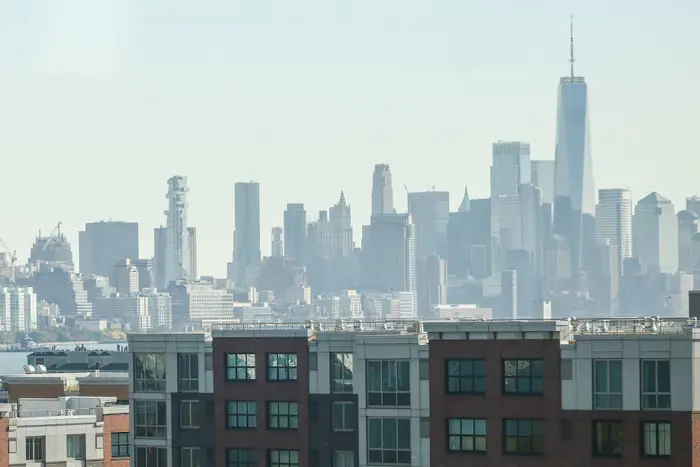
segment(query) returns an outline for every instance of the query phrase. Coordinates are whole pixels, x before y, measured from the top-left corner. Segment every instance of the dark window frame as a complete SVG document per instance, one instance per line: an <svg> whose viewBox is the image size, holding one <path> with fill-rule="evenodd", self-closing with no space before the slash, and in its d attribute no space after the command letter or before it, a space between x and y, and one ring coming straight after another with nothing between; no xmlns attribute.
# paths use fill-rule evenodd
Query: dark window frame
<svg viewBox="0 0 700 467"><path fill-rule="evenodd" d="M267 457L268 463L268 467L300 467L299 455L299 451L291 449L269 449ZM283 453L288 455L288 461L282 461L281 456ZM275 454L278 456L277 461L273 460ZM292 460L295 456L296 461Z"/></svg>
<svg viewBox="0 0 700 467"><path fill-rule="evenodd" d="M671 410L672 405L671 380L671 359L642 359L640 362L640 387L641 411L653 411L657 410L666 411ZM648 379L647 371L651 366L647 364L653 364L653 389L647 385ZM666 367L662 369L666 375L660 376L660 366ZM659 387L662 385L668 385L667 390Z"/></svg>
<svg viewBox="0 0 700 467"><path fill-rule="evenodd" d="M45 462L46 454L46 436L27 436L25 439L25 459L37 462Z"/></svg>
<svg viewBox="0 0 700 467"><path fill-rule="evenodd" d="M110 434L111 438L111 456L113 459L124 458L130 458L130 453L129 432L113 432Z"/></svg>
<svg viewBox="0 0 700 467"><path fill-rule="evenodd" d="M336 394L353 394L353 389L354 355L351 353L339 353L335 352L330 354L331 360L331 393ZM346 359L349 359L350 370L347 369L347 363ZM348 372L350 373L348 377Z"/></svg>
<svg viewBox="0 0 700 467"><path fill-rule="evenodd" d="M257 429L257 401L230 400L226 400L226 429L233 430L244 429ZM231 410L232 406L238 409L244 406L240 404L245 404L245 410L241 412L237 410L233 412ZM238 420L245 420L245 424L238 424ZM235 424L230 423L232 420L236 420ZM251 408L253 409L251 413Z"/></svg>
<svg viewBox="0 0 700 467"><path fill-rule="evenodd" d="M225 356L225 378L227 382L236 382L255 381L257 377L257 373L256 369L257 363L256 353L227 353ZM242 361L243 365L240 364Z"/></svg>
<svg viewBox="0 0 700 467"><path fill-rule="evenodd" d="M167 375L165 353L145 353L134 353L133 358L133 364L134 392L139 393L166 392L166 387Z"/></svg>
<svg viewBox="0 0 700 467"><path fill-rule="evenodd" d="M592 452L595 457L621 457L624 452L624 433L623 422L620 420L604 419L606 420L594 420L592 424Z"/></svg>
<svg viewBox="0 0 700 467"><path fill-rule="evenodd" d="M199 392L199 355L196 353L177 353L178 363L178 387L180 392Z"/></svg>
<svg viewBox="0 0 700 467"><path fill-rule="evenodd" d="M368 407L410 407L411 403L411 377L410 360L402 359L368 359L366 362L366 395ZM376 367L379 368L379 381L372 374ZM400 377L405 374L405 381ZM390 387L393 382L395 387Z"/></svg>
<svg viewBox="0 0 700 467"><path fill-rule="evenodd" d="M295 430L299 428L300 419L299 406L298 402L294 401L271 401L267 403L268 428L272 430ZM286 420L286 427L281 422Z"/></svg>
<svg viewBox="0 0 700 467"><path fill-rule="evenodd" d="M268 353L266 357L267 370L266 375L268 382L290 382L297 381L299 377L298 358L297 353Z"/></svg>
<svg viewBox="0 0 700 467"><path fill-rule="evenodd" d="M227 467L255 467L257 464L257 452L255 449L241 448L230 448L226 450L226 463Z"/></svg>
<svg viewBox="0 0 700 467"><path fill-rule="evenodd" d="M618 359L595 359L593 362L593 398L594 410L622 410L623 406L623 393L624 379L622 376L622 360ZM600 381L598 375L598 369L599 365L605 365L605 381ZM615 375L611 368L611 363L619 368L619 375ZM613 381L613 376L619 376L620 381ZM614 387L619 386L619 391Z"/></svg>
<svg viewBox="0 0 700 467"><path fill-rule="evenodd" d="M411 444L411 419L403 417L378 416L380 417L367 417L367 456L368 464L393 465L410 465L413 452ZM372 438L372 434L379 434L380 439L379 446L375 446ZM386 428L385 424L395 422L394 431ZM377 422L379 427L378 433L371 426ZM403 426L406 436L402 437L400 433L403 429L399 425ZM384 436L388 434L391 438L387 441Z"/></svg>
<svg viewBox="0 0 700 467"><path fill-rule="evenodd" d="M523 358L509 359L502 359L502 390L504 395L511 396L540 396L544 395L544 360L540 358Z"/></svg>
<svg viewBox="0 0 700 467"><path fill-rule="evenodd" d="M446 429L447 439L447 452L454 453L466 453L485 454L487 451L487 420L476 418L462 418L455 417L447 419L447 425ZM464 441L471 441L472 449L464 449ZM483 423L483 433L477 432L477 423ZM471 423L471 434L469 429L463 430L464 422ZM453 430L453 422L459 422L459 429ZM453 440L457 440L460 448L453 448Z"/></svg>
<svg viewBox="0 0 700 467"><path fill-rule="evenodd" d="M168 416L167 411L167 405L165 400L156 400L138 399L134 401L134 436L137 438L146 438L165 439L167 436ZM158 423L154 425L147 423L150 417L154 417Z"/></svg>
<svg viewBox="0 0 700 467"><path fill-rule="evenodd" d="M445 359L445 391L449 394L472 394L481 395L485 394L485 359Z"/></svg>
<svg viewBox="0 0 700 467"><path fill-rule="evenodd" d="M641 439L640 447L641 449L641 457L645 458L660 459L673 457L673 426L671 422L667 420L645 420L640 423ZM668 427L669 445L669 453L665 454L659 454L661 444L661 436L659 428L662 426ZM647 444L647 427L653 427L654 447L656 453L648 453Z"/></svg>
<svg viewBox="0 0 700 467"><path fill-rule="evenodd" d="M545 449L544 443L545 439L544 434L545 430L544 421L539 419L503 419L503 451L504 455L534 456L540 456L544 455ZM515 439L515 449L510 449L508 443ZM515 434L509 435L508 433L513 427L515 423Z"/></svg>
<svg viewBox="0 0 700 467"><path fill-rule="evenodd" d="M356 430L354 426L357 418L355 415L354 406L354 401L333 401L331 409L332 425L332 430L335 432L352 432ZM336 415L338 411L341 415L342 422L341 426L336 425Z"/></svg>

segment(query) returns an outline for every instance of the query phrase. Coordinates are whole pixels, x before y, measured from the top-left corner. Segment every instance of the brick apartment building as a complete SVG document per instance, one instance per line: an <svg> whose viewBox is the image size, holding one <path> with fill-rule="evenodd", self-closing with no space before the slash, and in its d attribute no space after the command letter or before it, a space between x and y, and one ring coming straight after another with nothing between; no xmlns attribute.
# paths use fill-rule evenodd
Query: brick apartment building
<svg viewBox="0 0 700 467"><path fill-rule="evenodd" d="M691 320L622 319L577 321L445 321L363 324L362 329L295 325L242 325L214 331L211 339L200 333L130 334L129 349L133 352L130 375L131 443L136 467L266 467L350 467L405 465L417 467L486 466L503 467L700 466L700 432L693 429L699 426L700 399L694 390L700 371L696 361L700 332Z"/></svg>

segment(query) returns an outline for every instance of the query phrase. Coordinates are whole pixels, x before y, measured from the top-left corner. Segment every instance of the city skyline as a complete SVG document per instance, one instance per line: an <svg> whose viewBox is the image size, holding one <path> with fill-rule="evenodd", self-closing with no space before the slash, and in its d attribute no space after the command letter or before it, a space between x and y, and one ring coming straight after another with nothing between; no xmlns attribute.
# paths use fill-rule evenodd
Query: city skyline
<svg viewBox="0 0 700 467"><path fill-rule="evenodd" d="M483 52L466 47L472 34L487 34L497 23L499 31L511 20L491 10L476 15L456 3L449 6L450 19L435 14L426 17L421 30L400 26L425 13L409 1L388 27L395 35L391 40L369 19L371 10L358 6L358 24L346 24L346 37L329 30L341 21L325 8L315 14L334 19L326 28L328 44L343 45L342 64L319 59L324 46L311 47L298 66L263 43L269 63L257 63L239 81L223 84L228 74L209 58L185 56L212 77L218 105L200 89L205 77L184 72L173 84L180 97L173 99L173 88L153 85L182 67L171 60L146 66L126 41L122 62L117 61L104 73L83 73L85 48L30 50L29 41L17 50L26 60L3 48L2 53L21 80L3 78L9 111L0 116L8 134L0 147L16 173L2 184L3 200L26 191L26 186L50 187L57 173L63 181L48 197L41 193L5 207L6 222L0 235L22 258L39 230L46 231L60 219L71 244L78 245L77 233L87 222L110 219L140 222L140 248L145 256L152 255L152 228L162 224L162 181L177 173L190 180L190 224L198 227L201 275L223 275L232 247L234 182L253 179L261 183L261 247L269 255L269 228L281 224L285 204L303 201L310 218L333 205L342 189L353 208L354 240L359 241L360 227L369 221L372 164L384 162L392 166L395 208L405 212L404 184L410 191L449 190L454 211L466 184L473 198L486 197L489 189L490 144L500 139L529 141L533 160L554 160L557 78L567 74L569 5L550 6L546 13L531 14L502 37L491 37ZM621 2L602 14L599 2L576 8L577 70L589 82L596 188L631 188L634 201L655 190L681 208L685 197L696 194L691 175L697 162L687 156L695 123L681 113L698 106L684 61L695 33L681 25L691 14L677 15L674 10L635 4L635 16L627 14L632 3ZM266 30L278 35L286 14L307 25L299 13L283 8L267 16L253 7L240 12L241 33L253 39ZM145 15L150 31L142 48L149 53L168 50L150 35L159 31L164 39L188 26L178 15L157 21ZM21 22L8 10L8 39L28 34L46 12L32 2ZM106 19L99 7L73 12L70 6L65 13L76 16L55 21L59 30L71 23L79 31ZM201 23L215 29L232 18L221 2L200 13ZM47 54L72 53L61 71L32 60L39 51ZM314 183L304 184L298 174L331 170L334 160L344 164L342 178L315 176ZM348 64L364 71L353 84L337 79ZM92 172L95 158L120 161L103 174ZM136 107L153 122L146 133L142 121L123 106ZM230 107L248 113L247 124L236 117L228 124ZM287 112L299 108L298 96L304 96L304 110L291 121ZM346 38L357 38L363 28L370 28L364 40L349 46ZM298 80L320 71L312 89ZM137 188L135 196L118 189L125 180ZM278 65L284 68L284 83L270 78ZM233 155L234 162L223 170L211 169ZM48 153L57 155L61 168L45 162ZM427 36L444 29L446 33L419 47ZM121 11L127 19L143 15L144 11ZM665 89L639 99L642 89ZM464 28L464 19L484 24L476 28ZM245 89L245 96L233 97L231 88ZM274 97L276 108L262 97L264 91ZM396 58L389 63L377 59L384 53ZM654 42L640 31L656 30ZM251 64L251 55L242 55L241 64ZM615 20L615 37L605 27ZM657 168L659 154L667 167ZM215 23L218 12L228 19ZM634 82L618 78L634 74ZM125 137L114 138L114 127ZM526 14L515 4L512 12ZM266 114L265 127L257 115ZM632 154L637 164L628 166Z"/></svg>

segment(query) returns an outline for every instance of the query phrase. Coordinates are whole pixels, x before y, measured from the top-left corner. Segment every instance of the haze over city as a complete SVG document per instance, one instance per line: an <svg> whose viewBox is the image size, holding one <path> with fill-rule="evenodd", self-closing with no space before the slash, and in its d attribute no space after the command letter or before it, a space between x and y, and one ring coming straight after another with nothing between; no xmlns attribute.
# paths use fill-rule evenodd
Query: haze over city
<svg viewBox="0 0 700 467"><path fill-rule="evenodd" d="M0 186L4 217L0 236L24 257L39 229L48 233L59 220L73 245L85 222L111 218L140 222L141 251L152 252L152 228L163 223L165 180L175 173L189 178L189 221L198 228L199 271L222 276L232 251L234 181L260 181L262 250L269 255L269 228L282 224L282 212L288 202L304 202L310 215L335 203L342 189L353 209L356 243L360 240L360 226L369 221L372 166L380 162L391 165L397 211L406 209L403 184L411 191L450 190L454 211L467 184L473 197L488 196L491 143L500 139L530 141L533 159L554 159L557 83L568 71L569 13L575 16L577 72L589 82L591 150L596 188L630 187L634 201L654 190L671 199L679 210L696 189L695 175L700 165L694 151L700 101L693 82L699 67L691 58L700 38L693 22L700 12L697 2L680 1L664 6L651 2L539 2L535 5L513 1L485 2L444 1L436 5L416 1L356 2L183 2L4 2L0 7L0 56L9 72L1 75L0 147L5 175Z"/></svg>

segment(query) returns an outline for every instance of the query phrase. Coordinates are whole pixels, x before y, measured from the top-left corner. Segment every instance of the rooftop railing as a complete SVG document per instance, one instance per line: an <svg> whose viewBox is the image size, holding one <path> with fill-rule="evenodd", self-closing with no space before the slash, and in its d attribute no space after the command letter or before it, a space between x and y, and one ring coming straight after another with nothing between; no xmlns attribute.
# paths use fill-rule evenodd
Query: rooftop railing
<svg viewBox="0 0 700 467"><path fill-rule="evenodd" d="M641 317L637 318L605 318L583 319L572 318L568 319L569 325L573 335L620 334L681 334L686 333L689 329L700 328L697 318L667 317Z"/></svg>

